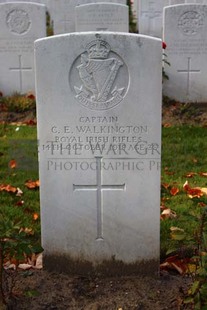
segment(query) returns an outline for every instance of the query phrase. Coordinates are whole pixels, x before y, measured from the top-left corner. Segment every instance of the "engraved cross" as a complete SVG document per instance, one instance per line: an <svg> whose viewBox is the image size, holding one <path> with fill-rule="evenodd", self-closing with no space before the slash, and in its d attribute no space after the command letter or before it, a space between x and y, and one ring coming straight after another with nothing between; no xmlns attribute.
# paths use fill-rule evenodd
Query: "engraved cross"
<svg viewBox="0 0 207 310"><path fill-rule="evenodd" d="M18 67L8 68L12 71L19 71L19 79L20 91L22 94L23 88L23 71L28 71L32 70L32 67L23 67L22 64L22 55L18 55L18 59L19 63Z"/></svg>
<svg viewBox="0 0 207 310"><path fill-rule="evenodd" d="M189 96L190 92L190 74L193 73L199 73L200 71L201 70L191 69L191 57L188 57L187 60L188 64L187 62L187 69L177 70L178 73L187 73L187 88L186 95Z"/></svg>
<svg viewBox="0 0 207 310"><path fill-rule="evenodd" d="M96 191L96 195L97 213L97 235L96 239L99 240L103 240L103 199L102 195L104 191L108 190L109 191L122 191L126 189L126 185L125 184L121 184L113 185L115 184L107 185L103 185L102 182L102 172L101 165L102 157L95 157L96 159L96 184L92 185L77 185L73 184L73 191Z"/></svg>

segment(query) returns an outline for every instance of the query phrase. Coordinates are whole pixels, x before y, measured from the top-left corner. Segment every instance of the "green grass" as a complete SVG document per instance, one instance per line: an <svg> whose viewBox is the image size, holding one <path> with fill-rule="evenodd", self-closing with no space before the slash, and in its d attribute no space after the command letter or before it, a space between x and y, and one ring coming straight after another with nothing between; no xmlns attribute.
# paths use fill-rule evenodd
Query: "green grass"
<svg viewBox="0 0 207 310"><path fill-rule="evenodd" d="M183 189L184 182L188 179L189 183L191 187L207 187L207 177L200 176L198 172L207 172L207 128L184 126L177 127L163 128L162 135L162 176L161 183L167 183L179 189L179 193L173 197L168 190L162 189L162 198L165 198L163 204L175 212L178 216L174 219L169 219L161 221L161 257L164 257L167 249L180 246L177 242L170 239L170 226L182 227L190 237L194 233L198 224L192 215L195 206L192 200L187 197L186 193ZM35 230L37 238L40 238L40 219L33 221L33 213L39 213L39 191L28 189L25 185L25 181L29 179L38 180L37 150L36 135L36 127L0 125L0 184L9 184L20 188L23 192L22 197L16 197L14 193L0 192L0 199L1 211L7 216L16 220L21 220L24 226ZM8 164L11 159L17 160L17 168L11 169ZM192 178L187 178L186 173L193 172L198 173ZM16 206L20 200L24 200L23 206Z"/></svg>
<svg viewBox="0 0 207 310"><path fill-rule="evenodd" d="M36 127L20 126L5 126L1 125L0 130L0 184L9 184L15 187L19 187L23 191L23 195L20 198L13 193L9 193L5 191L0 191L0 212L17 222L21 221L24 228L25 227L35 229L37 239L40 238L40 219L33 221L33 213L39 213L40 206L39 203L39 191L34 189L34 190L29 189L25 186L25 182L30 179L34 180L38 179L37 145L36 131ZM17 167L14 169L9 168L9 161L15 159L17 163ZM19 207L18 203L23 200L24 201L23 205Z"/></svg>
<svg viewBox="0 0 207 310"><path fill-rule="evenodd" d="M168 219L161 222L161 258L171 248L178 246L178 242L171 240L169 231L171 226L175 226L184 229L188 236L193 236L199 224L192 215L195 210L195 204L193 200L187 197L186 193L183 189L183 185L187 179L190 186L192 187L207 187L207 178L200 176L199 172L207 172L207 128L188 126L182 126L178 127L163 128L162 137L162 178L160 182L169 184L178 188L180 192L176 195L172 196L169 191L162 188L162 197L165 197L164 205L177 213L177 219ZM191 178L185 176L191 172L198 173Z"/></svg>

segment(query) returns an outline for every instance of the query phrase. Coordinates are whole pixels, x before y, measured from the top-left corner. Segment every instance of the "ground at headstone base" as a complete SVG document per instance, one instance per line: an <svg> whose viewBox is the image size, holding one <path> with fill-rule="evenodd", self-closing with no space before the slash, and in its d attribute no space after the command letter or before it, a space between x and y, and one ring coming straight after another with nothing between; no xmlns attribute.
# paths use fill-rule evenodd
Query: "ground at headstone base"
<svg viewBox="0 0 207 310"><path fill-rule="evenodd" d="M16 297L12 299L9 309L22 310L53 310L144 310L159 310L170 309L174 310L183 309L192 309L187 306L183 307L182 302L184 295L189 287L190 278L181 276L174 274L164 273L158 279L147 277L138 277L98 278L92 278L77 276L69 276L64 274L54 273L50 273L44 270L39 271L29 271L19 273L15 286L14 291ZM26 289L28 296L22 296Z"/></svg>

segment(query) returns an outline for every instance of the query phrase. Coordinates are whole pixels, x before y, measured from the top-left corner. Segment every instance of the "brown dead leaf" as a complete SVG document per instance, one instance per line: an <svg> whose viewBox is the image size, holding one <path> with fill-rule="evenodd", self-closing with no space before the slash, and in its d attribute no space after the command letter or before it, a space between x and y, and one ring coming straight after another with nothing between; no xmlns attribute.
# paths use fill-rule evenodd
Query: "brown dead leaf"
<svg viewBox="0 0 207 310"><path fill-rule="evenodd" d="M190 263L190 259L188 258L180 258L179 255L173 255L175 256L168 257L165 261L165 262L160 265L160 269L163 270L170 270L168 269L176 270L179 274L183 274L187 272L188 270L188 264Z"/></svg>
<svg viewBox="0 0 207 310"><path fill-rule="evenodd" d="M192 199L193 198L199 198L203 196L205 194L206 194L207 189L205 188L195 187L197 188L191 188L189 184L188 185L188 181L186 181L183 186L183 188L187 193L188 197Z"/></svg>
<svg viewBox="0 0 207 310"><path fill-rule="evenodd" d="M186 174L185 177L190 178L194 177L194 176L198 174L194 172L190 172Z"/></svg>
<svg viewBox="0 0 207 310"><path fill-rule="evenodd" d="M11 161L10 159L9 166L11 169L15 169L17 167L17 163L15 159L12 159Z"/></svg>
<svg viewBox="0 0 207 310"><path fill-rule="evenodd" d="M205 177L207 177L207 172L200 172L199 175Z"/></svg>
<svg viewBox="0 0 207 310"><path fill-rule="evenodd" d="M34 180L29 180L25 182L25 186L30 189L34 189L39 188L40 184L39 180L33 181Z"/></svg>
<svg viewBox="0 0 207 310"><path fill-rule="evenodd" d="M43 267L43 254L41 253L36 256L36 261L35 268L38 269L42 269Z"/></svg>
<svg viewBox="0 0 207 310"><path fill-rule="evenodd" d="M16 187L12 186L9 184L0 184L0 191L6 191L7 192L16 193L17 189Z"/></svg>
<svg viewBox="0 0 207 310"><path fill-rule="evenodd" d="M168 128L172 126L170 123L164 123L163 126L164 128Z"/></svg>
<svg viewBox="0 0 207 310"><path fill-rule="evenodd" d="M18 268L24 270L28 270L32 268L33 267L29 264L23 263L21 264L20 265L19 263Z"/></svg>
<svg viewBox="0 0 207 310"><path fill-rule="evenodd" d="M163 183L160 185L166 189L168 189L170 185L171 184L165 183Z"/></svg>
<svg viewBox="0 0 207 310"><path fill-rule="evenodd" d="M39 218L39 214L37 213L33 213L33 220L35 221Z"/></svg>
<svg viewBox="0 0 207 310"><path fill-rule="evenodd" d="M195 189L200 190L203 194L207 195L207 188L196 187Z"/></svg>
<svg viewBox="0 0 207 310"><path fill-rule="evenodd" d="M161 220L169 219L173 219L177 217L177 214L169 208L165 209L164 208L163 213L162 211L160 218L161 216Z"/></svg>
<svg viewBox="0 0 207 310"><path fill-rule="evenodd" d="M17 202L16 205L18 206L22 206L24 204L24 200L21 200Z"/></svg>
<svg viewBox="0 0 207 310"><path fill-rule="evenodd" d="M38 123L34 120L32 119L28 120L24 123L28 126L34 126Z"/></svg>
<svg viewBox="0 0 207 310"><path fill-rule="evenodd" d="M205 203L201 202L200 203L199 201L198 206L202 207L206 207L207 205Z"/></svg>
<svg viewBox="0 0 207 310"><path fill-rule="evenodd" d="M180 190L176 187L172 187L170 191L170 194L173 196L177 195L179 191Z"/></svg>

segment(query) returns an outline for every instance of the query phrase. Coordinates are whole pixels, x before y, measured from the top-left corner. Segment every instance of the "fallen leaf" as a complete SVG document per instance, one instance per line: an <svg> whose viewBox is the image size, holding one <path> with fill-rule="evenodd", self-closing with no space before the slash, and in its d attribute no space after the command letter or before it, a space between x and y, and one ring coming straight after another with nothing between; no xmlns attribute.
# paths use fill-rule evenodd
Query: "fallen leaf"
<svg viewBox="0 0 207 310"><path fill-rule="evenodd" d="M163 210L167 209L167 207L163 205L162 206L161 204L160 209Z"/></svg>
<svg viewBox="0 0 207 310"><path fill-rule="evenodd" d="M201 202L200 203L199 201L198 206L202 207L206 207L207 205L205 203Z"/></svg>
<svg viewBox="0 0 207 310"><path fill-rule="evenodd" d="M39 188L40 184L39 180L34 181L30 180L29 180L25 182L25 186L27 186L27 188L32 189L34 189Z"/></svg>
<svg viewBox="0 0 207 310"><path fill-rule="evenodd" d="M170 226L170 231L173 232L179 231L184 232L184 229L180 229L182 228L172 226L171 228Z"/></svg>
<svg viewBox="0 0 207 310"><path fill-rule="evenodd" d="M15 169L17 166L16 160L12 159L11 161L10 159L9 166L11 169Z"/></svg>
<svg viewBox="0 0 207 310"><path fill-rule="evenodd" d="M16 196L18 196L18 197L22 196L23 192L19 187L17 187L17 191Z"/></svg>
<svg viewBox="0 0 207 310"><path fill-rule="evenodd" d="M161 187L165 187L163 188L168 189L170 185L171 184L165 183L160 184L163 186Z"/></svg>
<svg viewBox="0 0 207 310"><path fill-rule="evenodd" d="M22 200L19 201L15 204L18 206L22 206L24 203L24 201Z"/></svg>
<svg viewBox="0 0 207 310"><path fill-rule="evenodd" d="M10 261L6 263L5 263L3 267L5 268L3 269L7 269L5 270L10 269L16 270L16 265L12 263L11 265Z"/></svg>
<svg viewBox="0 0 207 310"><path fill-rule="evenodd" d="M172 219L177 217L176 213L169 208L168 208L164 210L163 211L161 214L161 220L164 220L169 218Z"/></svg>
<svg viewBox="0 0 207 310"><path fill-rule="evenodd" d="M177 194L179 191L179 189L175 187L172 187L170 191L170 194L173 196L177 195Z"/></svg>
<svg viewBox="0 0 207 310"><path fill-rule="evenodd" d="M17 189L17 188L8 184L7 185L3 184L0 184L0 191L4 191L9 192L16 193Z"/></svg>
<svg viewBox="0 0 207 310"><path fill-rule="evenodd" d="M186 192L187 191L191 188L190 187L187 180L186 181L183 186L183 188Z"/></svg>
<svg viewBox="0 0 207 310"><path fill-rule="evenodd" d="M19 263L18 268L23 270L27 270L32 268L33 267L29 264L23 263L25 264L20 264Z"/></svg>
<svg viewBox="0 0 207 310"><path fill-rule="evenodd" d="M175 256L168 257L165 261L165 262L160 265L160 269L162 270L166 270L171 269L176 270L179 274L183 274L187 272L188 270L188 265L190 262L190 258L180 258L179 255L173 255Z"/></svg>
<svg viewBox="0 0 207 310"><path fill-rule="evenodd" d="M188 197L192 199L193 198L199 198L203 196L203 191L202 193L201 189L196 188L192 188L188 190L187 193Z"/></svg>
<svg viewBox="0 0 207 310"><path fill-rule="evenodd" d="M34 213L33 216L33 220L35 220L35 221L39 218L39 214L38 213Z"/></svg>
<svg viewBox="0 0 207 310"><path fill-rule="evenodd" d="M194 177L194 176L198 174L194 172L190 172L186 174L185 177L190 178Z"/></svg>
<svg viewBox="0 0 207 310"><path fill-rule="evenodd" d="M199 175L205 177L207 177L207 172L200 172Z"/></svg>
<svg viewBox="0 0 207 310"><path fill-rule="evenodd" d="M170 123L164 123L163 126L164 128L168 128L172 126Z"/></svg>
<svg viewBox="0 0 207 310"><path fill-rule="evenodd" d="M207 192L207 189L205 188L201 188L197 187L195 188L191 188L188 183L188 181L186 181L183 186L183 188L187 193L188 197L192 199L193 198L198 198L202 197L204 193L207 194L206 190Z"/></svg>
<svg viewBox="0 0 207 310"><path fill-rule="evenodd" d="M35 96L32 92L28 92L26 95L26 97L30 99L35 100Z"/></svg>
<svg viewBox="0 0 207 310"><path fill-rule="evenodd" d="M207 195L207 188L200 188L201 192L206 195Z"/></svg>
<svg viewBox="0 0 207 310"><path fill-rule="evenodd" d="M37 255L35 267L37 269L42 269L43 267L43 254L41 253Z"/></svg>
<svg viewBox="0 0 207 310"><path fill-rule="evenodd" d="M21 227L20 232L23 231L27 234L30 235L34 235L34 232L32 228L29 228L25 227L27 228L22 228Z"/></svg>
<svg viewBox="0 0 207 310"><path fill-rule="evenodd" d="M34 120L31 119L25 122L25 124L29 126L34 126L38 123Z"/></svg>

